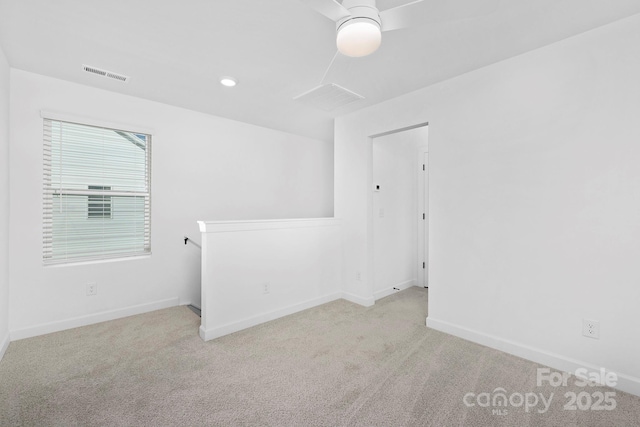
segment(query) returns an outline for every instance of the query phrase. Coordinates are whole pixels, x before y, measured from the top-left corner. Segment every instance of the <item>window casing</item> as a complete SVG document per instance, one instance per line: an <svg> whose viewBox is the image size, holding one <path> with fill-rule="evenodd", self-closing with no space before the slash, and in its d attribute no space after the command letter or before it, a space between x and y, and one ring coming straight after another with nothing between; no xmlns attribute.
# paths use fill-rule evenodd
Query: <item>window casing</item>
<svg viewBox="0 0 640 427"><path fill-rule="evenodd" d="M150 254L150 185L151 135L142 133L88 125L45 118L44 123L43 260L45 264L53 264L97 260Z"/></svg>

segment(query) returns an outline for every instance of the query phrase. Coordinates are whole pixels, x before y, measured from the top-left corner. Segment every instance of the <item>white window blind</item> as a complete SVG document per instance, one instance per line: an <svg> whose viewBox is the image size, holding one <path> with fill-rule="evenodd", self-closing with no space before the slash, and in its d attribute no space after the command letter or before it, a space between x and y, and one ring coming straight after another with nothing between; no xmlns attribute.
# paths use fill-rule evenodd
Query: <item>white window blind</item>
<svg viewBox="0 0 640 427"><path fill-rule="evenodd" d="M43 259L45 264L61 263L141 255L150 253L150 183L151 135L74 123L44 118L44 174Z"/></svg>

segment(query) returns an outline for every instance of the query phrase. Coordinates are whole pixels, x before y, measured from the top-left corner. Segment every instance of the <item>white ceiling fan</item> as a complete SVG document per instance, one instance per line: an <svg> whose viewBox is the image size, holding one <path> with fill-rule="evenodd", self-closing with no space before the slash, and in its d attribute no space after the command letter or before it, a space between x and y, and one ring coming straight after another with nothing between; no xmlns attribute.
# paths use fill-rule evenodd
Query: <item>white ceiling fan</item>
<svg viewBox="0 0 640 427"><path fill-rule="evenodd" d="M436 22L452 21L469 18L487 13L494 9L501 0L473 0L469 1L453 0L416 0L400 6L385 10L379 11L376 5L376 0L343 0L341 4L336 0L300 0L318 12L336 22L336 41L339 52L350 57L359 57L366 56L376 51L381 44L382 32L394 30Z"/></svg>
<svg viewBox="0 0 640 427"><path fill-rule="evenodd" d="M336 0L299 0L336 23L336 42L338 50L321 79L320 85L293 98L329 112L349 104L362 100L363 96L334 83L324 84L325 79L340 53L347 57L363 57L374 53L382 43L382 32L395 30L432 23L457 21L487 14L495 10L501 0L414 0L400 6L380 11L377 7L376 0L344 0L340 3Z"/></svg>

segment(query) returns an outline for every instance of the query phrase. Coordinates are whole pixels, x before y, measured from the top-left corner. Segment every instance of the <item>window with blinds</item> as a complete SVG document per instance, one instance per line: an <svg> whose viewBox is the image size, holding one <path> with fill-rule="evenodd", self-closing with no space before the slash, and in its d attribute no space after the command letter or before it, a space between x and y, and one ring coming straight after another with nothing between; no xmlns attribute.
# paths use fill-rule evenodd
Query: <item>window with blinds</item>
<svg viewBox="0 0 640 427"><path fill-rule="evenodd" d="M151 135L80 124L44 118L44 174L43 259L45 264L73 262L150 254L150 185Z"/></svg>

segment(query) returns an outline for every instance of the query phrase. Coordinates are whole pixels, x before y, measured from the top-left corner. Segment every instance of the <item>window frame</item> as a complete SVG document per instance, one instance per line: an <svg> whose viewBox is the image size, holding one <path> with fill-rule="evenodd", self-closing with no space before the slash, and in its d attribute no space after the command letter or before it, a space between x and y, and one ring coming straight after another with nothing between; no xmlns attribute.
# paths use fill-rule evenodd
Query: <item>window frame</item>
<svg viewBox="0 0 640 427"><path fill-rule="evenodd" d="M43 249L42 258L44 266L59 266L89 263L151 257L151 234L152 164L152 150L153 130L133 125L126 125L67 114L41 110L43 129L43 147L44 151L43 168L44 177L43 188L44 203L42 208L43 216ZM145 172L146 192L127 192L107 190L91 189L95 185L88 183L84 190L60 190L52 188L50 174L51 160L47 165L47 145L46 120L104 129L118 133L123 132L142 135L146 135L145 156ZM93 196L112 197L142 197L144 202L144 233L142 249L133 251L124 251L117 253L103 253L87 252L81 255L66 255L60 258L52 257L53 249L53 219L47 217L47 197L52 198L56 196L87 196L87 214L85 218L90 221L95 219L99 221L106 219L102 217L89 218L89 197ZM113 209L112 200L109 200L110 216L107 220L113 218ZM52 230L46 230L49 225ZM52 248L47 249L47 244Z"/></svg>

